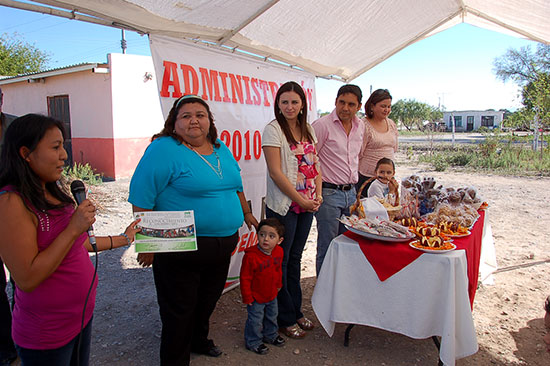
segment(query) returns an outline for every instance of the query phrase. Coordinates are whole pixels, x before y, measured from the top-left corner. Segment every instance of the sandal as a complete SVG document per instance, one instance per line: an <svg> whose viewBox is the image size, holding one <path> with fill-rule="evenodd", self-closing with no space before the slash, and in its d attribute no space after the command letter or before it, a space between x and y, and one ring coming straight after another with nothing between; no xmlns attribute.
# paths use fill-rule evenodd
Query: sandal
<svg viewBox="0 0 550 366"><path fill-rule="evenodd" d="M306 334L304 330L303 330L296 324L293 325L288 327L283 327L279 328L279 331L286 336L290 338L297 339L303 338Z"/></svg>
<svg viewBox="0 0 550 366"><path fill-rule="evenodd" d="M308 318L304 317L303 317L297 320L297 322L298 326L302 329L306 331L309 331L314 329L314 325Z"/></svg>

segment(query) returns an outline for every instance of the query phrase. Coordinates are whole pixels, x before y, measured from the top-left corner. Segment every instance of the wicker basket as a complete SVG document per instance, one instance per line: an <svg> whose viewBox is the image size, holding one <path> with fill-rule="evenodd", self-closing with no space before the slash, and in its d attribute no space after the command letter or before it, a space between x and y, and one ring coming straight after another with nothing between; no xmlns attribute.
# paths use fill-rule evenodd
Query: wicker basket
<svg viewBox="0 0 550 366"><path fill-rule="evenodd" d="M350 208L350 213L358 216L361 218L365 218L365 211L361 201L361 195L363 191L368 184L376 179L376 177L372 177L364 182L361 186L357 193L356 201ZM389 207L386 205L384 205L388 213L389 219L392 221L399 214L401 210L401 206L399 204L396 206ZM395 202L399 202L399 190L397 190L395 200Z"/></svg>

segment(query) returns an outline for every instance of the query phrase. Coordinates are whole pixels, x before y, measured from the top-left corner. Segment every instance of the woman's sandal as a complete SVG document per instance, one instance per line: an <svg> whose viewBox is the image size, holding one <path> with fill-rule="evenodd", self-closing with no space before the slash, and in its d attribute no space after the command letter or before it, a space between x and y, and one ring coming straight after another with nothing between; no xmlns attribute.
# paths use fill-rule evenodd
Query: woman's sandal
<svg viewBox="0 0 550 366"><path fill-rule="evenodd" d="M304 330L303 330L296 324L293 325L288 327L283 327L279 328L279 331L286 336L290 338L297 339L303 338L306 334Z"/></svg>
<svg viewBox="0 0 550 366"><path fill-rule="evenodd" d="M306 331L309 331L314 329L314 325L310 320L305 317L303 317L297 320L297 322L298 326L302 329Z"/></svg>

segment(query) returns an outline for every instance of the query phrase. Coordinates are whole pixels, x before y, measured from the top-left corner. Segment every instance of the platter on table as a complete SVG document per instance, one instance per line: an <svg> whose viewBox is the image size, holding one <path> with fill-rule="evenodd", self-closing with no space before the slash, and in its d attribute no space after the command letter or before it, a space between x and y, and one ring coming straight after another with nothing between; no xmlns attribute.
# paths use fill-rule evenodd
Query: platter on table
<svg viewBox="0 0 550 366"><path fill-rule="evenodd" d="M388 242L406 242L412 239L412 235L411 237L401 237L403 238L396 237L392 237L379 235L371 233L357 229L345 224L346 229L354 233L364 237L370 239Z"/></svg>
<svg viewBox="0 0 550 366"><path fill-rule="evenodd" d="M465 237L471 235L471 232L469 230L465 233L461 233L453 234L444 233L444 235L445 235L452 238L458 238Z"/></svg>
<svg viewBox="0 0 550 366"><path fill-rule="evenodd" d="M446 242L444 248L448 248L446 249L431 248L429 247L421 246L419 240L416 240L409 243L409 246L414 249L427 253L439 254L446 253L452 251L456 249L456 245L453 244L449 242Z"/></svg>

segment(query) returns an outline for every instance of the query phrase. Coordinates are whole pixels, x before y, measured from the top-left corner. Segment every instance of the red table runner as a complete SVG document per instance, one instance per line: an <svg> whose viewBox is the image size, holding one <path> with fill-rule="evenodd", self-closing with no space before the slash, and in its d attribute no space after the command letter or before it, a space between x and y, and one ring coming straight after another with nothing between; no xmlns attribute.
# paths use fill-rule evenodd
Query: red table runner
<svg viewBox="0 0 550 366"><path fill-rule="evenodd" d="M357 234L347 231L344 235L358 242L361 250L381 281L385 280L397 273L418 258L423 252L411 248L408 244L410 242L394 243L368 239ZM474 225L469 236L460 238L454 238L453 242L457 248L465 250L467 259L468 289L470 301L472 307L477 287L481 249L481 243L483 231L483 225L485 217L485 211L479 211L480 216Z"/></svg>
<svg viewBox="0 0 550 366"><path fill-rule="evenodd" d="M361 250L381 281L384 281L407 266L424 253L412 248L408 245L409 242L394 243L368 239L350 231L346 231L344 235L358 242Z"/></svg>

